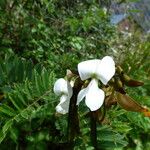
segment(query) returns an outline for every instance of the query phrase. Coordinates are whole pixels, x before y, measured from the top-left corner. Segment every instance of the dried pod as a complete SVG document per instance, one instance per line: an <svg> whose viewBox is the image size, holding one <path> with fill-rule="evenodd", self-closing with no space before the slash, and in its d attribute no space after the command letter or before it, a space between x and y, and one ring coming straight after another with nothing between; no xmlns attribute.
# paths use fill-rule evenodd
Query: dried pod
<svg viewBox="0 0 150 150"><path fill-rule="evenodd" d="M130 111L139 112L147 112L148 110L147 109L143 107L138 103L130 97L128 95L119 93L120 92L116 92L116 97L117 101L120 105L120 106L126 110Z"/></svg>
<svg viewBox="0 0 150 150"><path fill-rule="evenodd" d="M140 86L144 85L144 83L140 81L137 81L132 79L125 83L127 86L134 87Z"/></svg>
<svg viewBox="0 0 150 150"><path fill-rule="evenodd" d="M144 83L140 81L138 81L131 79L128 75L124 73L122 68L119 66L117 66L117 70L116 70L120 77L122 82L126 85L131 87L135 87L144 85Z"/></svg>
<svg viewBox="0 0 150 150"><path fill-rule="evenodd" d="M138 81L131 79L128 75L124 74L121 76L122 81L126 84L125 85L132 87L135 87L144 85L144 83L140 81Z"/></svg>

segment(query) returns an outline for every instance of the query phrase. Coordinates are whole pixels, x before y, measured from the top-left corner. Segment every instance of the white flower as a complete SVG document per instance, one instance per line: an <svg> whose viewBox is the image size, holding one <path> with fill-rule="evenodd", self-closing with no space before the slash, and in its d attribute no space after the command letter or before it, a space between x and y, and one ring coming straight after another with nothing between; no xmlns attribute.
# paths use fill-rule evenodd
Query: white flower
<svg viewBox="0 0 150 150"><path fill-rule="evenodd" d="M78 95L77 101L77 105L82 101L85 96L85 102L87 106L92 111L94 111L100 108L102 105L104 101L105 96L104 91L99 88L98 85L98 80L100 80L105 86L111 78L112 78L115 73L115 64L113 60L110 56L106 56L101 60L97 59L85 61L78 64L78 70L81 80L85 80L91 78L91 80L88 86L80 91Z"/></svg>
<svg viewBox="0 0 150 150"><path fill-rule="evenodd" d="M60 96L60 102L56 107L56 112L63 114L69 113L68 112L69 108L70 98L71 98L73 93L72 88L69 82L62 78L61 78L57 80L54 85L54 93L59 96Z"/></svg>

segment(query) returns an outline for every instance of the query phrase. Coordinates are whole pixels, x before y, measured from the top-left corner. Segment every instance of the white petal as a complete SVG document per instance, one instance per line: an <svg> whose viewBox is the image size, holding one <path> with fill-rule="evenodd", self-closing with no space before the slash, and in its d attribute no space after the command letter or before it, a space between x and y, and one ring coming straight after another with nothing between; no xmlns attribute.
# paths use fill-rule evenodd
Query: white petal
<svg viewBox="0 0 150 150"><path fill-rule="evenodd" d="M69 100L71 98L73 94L73 90L71 85L68 80L67 83L68 96Z"/></svg>
<svg viewBox="0 0 150 150"><path fill-rule="evenodd" d="M68 96L66 95L62 95L60 98L60 103L58 105L62 104L66 101L68 100Z"/></svg>
<svg viewBox="0 0 150 150"><path fill-rule="evenodd" d="M98 67L97 71L98 77L105 86L111 78L112 78L115 73L115 63L112 58L113 57L107 56L105 56L101 61L100 65Z"/></svg>
<svg viewBox="0 0 150 150"><path fill-rule="evenodd" d="M87 94L86 95L85 104L86 102L87 108L88 106L91 111L95 111L101 107L104 101L105 96L104 91L98 88L98 81L94 79L90 82L89 88L88 86L89 89Z"/></svg>
<svg viewBox="0 0 150 150"><path fill-rule="evenodd" d="M78 94L77 99L77 105L79 105L79 104L83 99L86 95L88 89L86 88L82 89Z"/></svg>
<svg viewBox="0 0 150 150"><path fill-rule="evenodd" d="M54 85L54 93L58 95L61 95L63 93L69 94L68 93L67 81L65 79L61 78L57 80Z"/></svg>
<svg viewBox="0 0 150 150"><path fill-rule="evenodd" d="M71 99L67 99L69 98L65 95L62 95L60 99L60 103L56 106L56 112L61 113L59 114L64 114L68 113L70 100Z"/></svg>
<svg viewBox="0 0 150 150"><path fill-rule="evenodd" d="M100 63L101 60L95 59L94 60L90 60L82 62L78 64L78 70L81 80L85 80L92 77L93 74L95 74L99 63Z"/></svg>

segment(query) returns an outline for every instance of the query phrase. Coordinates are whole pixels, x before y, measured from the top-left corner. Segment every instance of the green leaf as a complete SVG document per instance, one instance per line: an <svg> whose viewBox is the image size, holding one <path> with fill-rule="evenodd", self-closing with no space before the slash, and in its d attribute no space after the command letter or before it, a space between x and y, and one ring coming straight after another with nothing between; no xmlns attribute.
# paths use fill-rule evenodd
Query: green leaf
<svg viewBox="0 0 150 150"><path fill-rule="evenodd" d="M12 126L13 122L14 121L10 120L6 122L2 128L2 130L0 132L0 144L2 142L6 135L11 126Z"/></svg>
<svg viewBox="0 0 150 150"><path fill-rule="evenodd" d="M10 100L17 110L18 109L20 112L21 110L21 109L17 103L17 101L13 98L15 97L13 97L9 94L8 96Z"/></svg>
<svg viewBox="0 0 150 150"><path fill-rule="evenodd" d="M15 111L13 109L7 105L6 104L2 104L0 107L0 112L1 112L11 117L16 115Z"/></svg>

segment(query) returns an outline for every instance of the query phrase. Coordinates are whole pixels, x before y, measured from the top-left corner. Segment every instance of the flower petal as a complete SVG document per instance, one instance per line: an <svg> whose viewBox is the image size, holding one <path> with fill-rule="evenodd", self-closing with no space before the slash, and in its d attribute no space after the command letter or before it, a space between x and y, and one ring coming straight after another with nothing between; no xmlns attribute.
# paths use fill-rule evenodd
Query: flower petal
<svg viewBox="0 0 150 150"><path fill-rule="evenodd" d="M85 102L87 106L91 111L95 111L101 107L104 101L104 97L105 97L104 91L98 88L98 81L95 79L93 79L90 83L88 87L89 88L87 93L86 96Z"/></svg>
<svg viewBox="0 0 150 150"><path fill-rule="evenodd" d="M68 92L67 81L65 79L61 78L57 80L54 85L54 93L58 95L61 95L63 93L68 94Z"/></svg>
<svg viewBox="0 0 150 150"><path fill-rule="evenodd" d="M87 90L89 89L85 88L83 89L78 93L77 100L77 105L79 105L79 104L83 99L86 95L87 94Z"/></svg>
<svg viewBox="0 0 150 150"><path fill-rule="evenodd" d="M60 103L56 106L56 112L61 113L59 114L64 114L68 113L70 100L68 98L66 95L62 95L60 99Z"/></svg>
<svg viewBox="0 0 150 150"><path fill-rule="evenodd" d="M67 81L67 85L68 93L68 98L70 99L71 98L73 94L73 90L71 84L70 85L69 81Z"/></svg>
<svg viewBox="0 0 150 150"><path fill-rule="evenodd" d="M84 61L78 64L78 70L81 80L85 80L92 77L93 74L95 74L99 63L100 63L101 60L96 59L92 60Z"/></svg>
<svg viewBox="0 0 150 150"><path fill-rule="evenodd" d="M111 59L113 58L109 56L105 56L101 61L101 62L98 67L96 72L98 76L98 77L105 86L111 78L112 78L115 73L115 63L113 59Z"/></svg>

